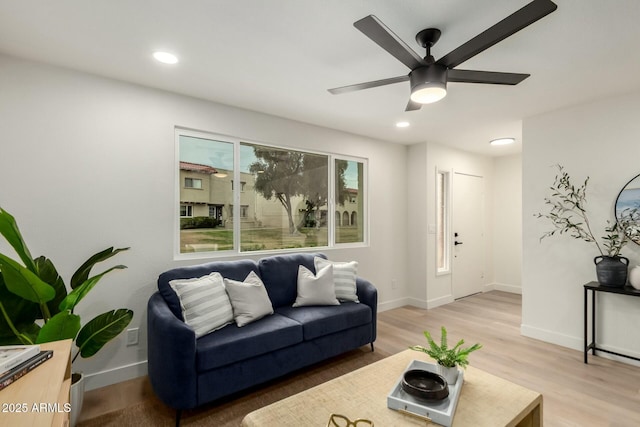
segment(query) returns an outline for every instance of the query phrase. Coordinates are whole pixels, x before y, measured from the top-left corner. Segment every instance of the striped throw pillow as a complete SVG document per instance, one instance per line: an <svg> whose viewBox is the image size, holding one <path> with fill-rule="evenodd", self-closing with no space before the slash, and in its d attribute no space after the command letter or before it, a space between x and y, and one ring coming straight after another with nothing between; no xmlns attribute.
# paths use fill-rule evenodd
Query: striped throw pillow
<svg viewBox="0 0 640 427"><path fill-rule="evenodd" d="M223 327L233 322L233 314L232 307L224 286L223 278L217 271L199 278L173 280L168 282L179 298L183 316L185 323L193 329L197 338Z"/></svg>
<svg viewBox="0 0 640 427"><path fill-rule="evenodd" d="M346 262L335 262L324 259L320 257L314 257L314 264L316 271L318 271L328 265L333 265L333 272L336 298L340 301L344 302L348 301L359 302L356 291L356 280L358 263L356 261Z"/></svg>

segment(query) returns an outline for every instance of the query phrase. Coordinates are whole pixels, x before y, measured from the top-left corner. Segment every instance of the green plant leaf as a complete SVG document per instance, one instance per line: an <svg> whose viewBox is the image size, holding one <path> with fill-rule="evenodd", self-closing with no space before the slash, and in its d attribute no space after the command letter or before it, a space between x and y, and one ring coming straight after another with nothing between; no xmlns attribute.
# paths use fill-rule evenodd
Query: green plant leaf
<svg viewBox="0 0 640 427"><path fill-rule="evenodd" d="M66 296L60 304L60 310L69 310L73 311L75 307L89 292L99 281L106 274L116 269L124 269L128 267L121 265L117 265L107 270L100 274L90 278L74 289Z"/></svg>
<svg viewBox="0 0 640 427"><path fill-rule="evenodd" d="M0 301L10 320L16 329L21 332L31 336L28 332L31 325L38 326L34 323L40 312L38 304L28 301L9 291L6 286L2 275L0 272ZM21 343L7 322L4 316L0 315L0 345L19 344ZM32 338L35 339L38 330Z"/></svg>
<svg viewBox="0 0 640 427"><path fill-rule="evenodd" d="M55 289L41 279L34 273L10 258L0 253L0 269L2 272L7 289L14 294L34 303L43 304L51 300L55 297Z"/></svg>
<svg viewBox="0 0 640 427"><path fill-rule="evenodd" d="M14 249L25 265L32 273L38 273L32 257L21 234L14 217L2 208L0 208L0 233Z"/></svg>
<svg viewBox="0 0 640 427"><path fill-rule="evenodd" d="M98 263L107 260L120 252L128 250L130 248L119 248L114 250L114 248L110 247L91 256L88 260L83 263L73 275L70 284L71 288L74 289L84 283L89 277L91 269Z"/></svg>
<svg viewBox="0 0 640 427"><path fill-rule="evenodd" d="M38 274L42 280L53 287L55 291L55 297L46 303L52 316L59 312L59 306L62 301L66 297L67 293L66 287L62 278L57 271L51 260L43 256L40 256L34 260L39 273Z"/></svg>
<svg viewBox="0 0 640 427"><path fill-rule="evenodd" d="M128 309L119 309L101 314L86 324L80 331L75 344L79 347L79 354L84 358L91 357L96 353L108 342L117 336L125 329L132 319L133 315L133 311Z"/></svg>
<svg viewBox="0 0 640 427"><path fill-rule="evenodd" d="M74 339L80 330L81 324L80 316L74 314L66 310L60 312L51 318L41 329L37 338L36 343L43 343L60 340L69 339Z"/></svg>

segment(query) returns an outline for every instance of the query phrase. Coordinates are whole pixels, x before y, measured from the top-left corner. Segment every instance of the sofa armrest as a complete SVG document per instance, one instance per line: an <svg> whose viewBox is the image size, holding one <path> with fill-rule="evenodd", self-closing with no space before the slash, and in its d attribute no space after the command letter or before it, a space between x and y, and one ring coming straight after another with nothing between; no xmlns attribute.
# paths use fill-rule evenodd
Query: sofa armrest
<svg viewBox="0 0 640 427"><path fill-rule="evenodd" d="M377 332L377 290L373 284L367 280L360 277L356 278L357 293L359 301L367 305L371 308L372 314L372 335L371 342L374 342L376 340Z"/></svg>
<svg viewBox="0 0 640 427"><path fill-rule="evenodd" d="M147 305L148 335L148 374L155 393L167 405L176 409L188 409L197 406L196 340L194 331L172 313L162 296L157 292L150 297Z"/></svg>

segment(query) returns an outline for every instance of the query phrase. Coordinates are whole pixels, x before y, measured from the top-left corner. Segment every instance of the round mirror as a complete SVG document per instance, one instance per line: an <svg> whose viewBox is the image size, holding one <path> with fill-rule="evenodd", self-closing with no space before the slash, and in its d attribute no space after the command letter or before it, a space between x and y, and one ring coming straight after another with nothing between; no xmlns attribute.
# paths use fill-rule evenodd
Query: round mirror
<svg viewBox="0 0 640 427"><path fill-rule="evenodd" d="M640 245L640 174L630 180L621 190L616 200L615 207L615 215L618 225L624 227L626 233L633 242ZM628 225L625 228L622 224Z"/></svg>

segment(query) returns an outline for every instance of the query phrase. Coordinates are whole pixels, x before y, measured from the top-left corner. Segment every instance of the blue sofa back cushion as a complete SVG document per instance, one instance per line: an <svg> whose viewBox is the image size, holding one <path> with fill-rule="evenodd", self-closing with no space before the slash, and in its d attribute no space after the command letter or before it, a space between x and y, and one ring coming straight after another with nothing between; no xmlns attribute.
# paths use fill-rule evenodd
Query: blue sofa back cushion
<svg viewBox="0 0 640 427"><path fill-rule="evenodd" d="M179 299L169 284L170 280L179 279L198 278L209 274L213 272L218 272L225 278L239 281L243 281L250 272L253 271L260 275L258 267L255 261L247 259L232 261L216 261L204 264L176 268L163 273L158 277L158 290L163 297L173 314L180 319L184 320L183 318Z"/></svg>
<svg viewBox="0 0 640 427"><path fill-rule="evenodd" d="M314 257L317 256L327 259L326 255L319 253L280 255L263 258L259 260L258 265L261 277L266 288L274 308L291 305L295 302L297 295L297 278L299 265L303 265L315 274Z"/></svg>

